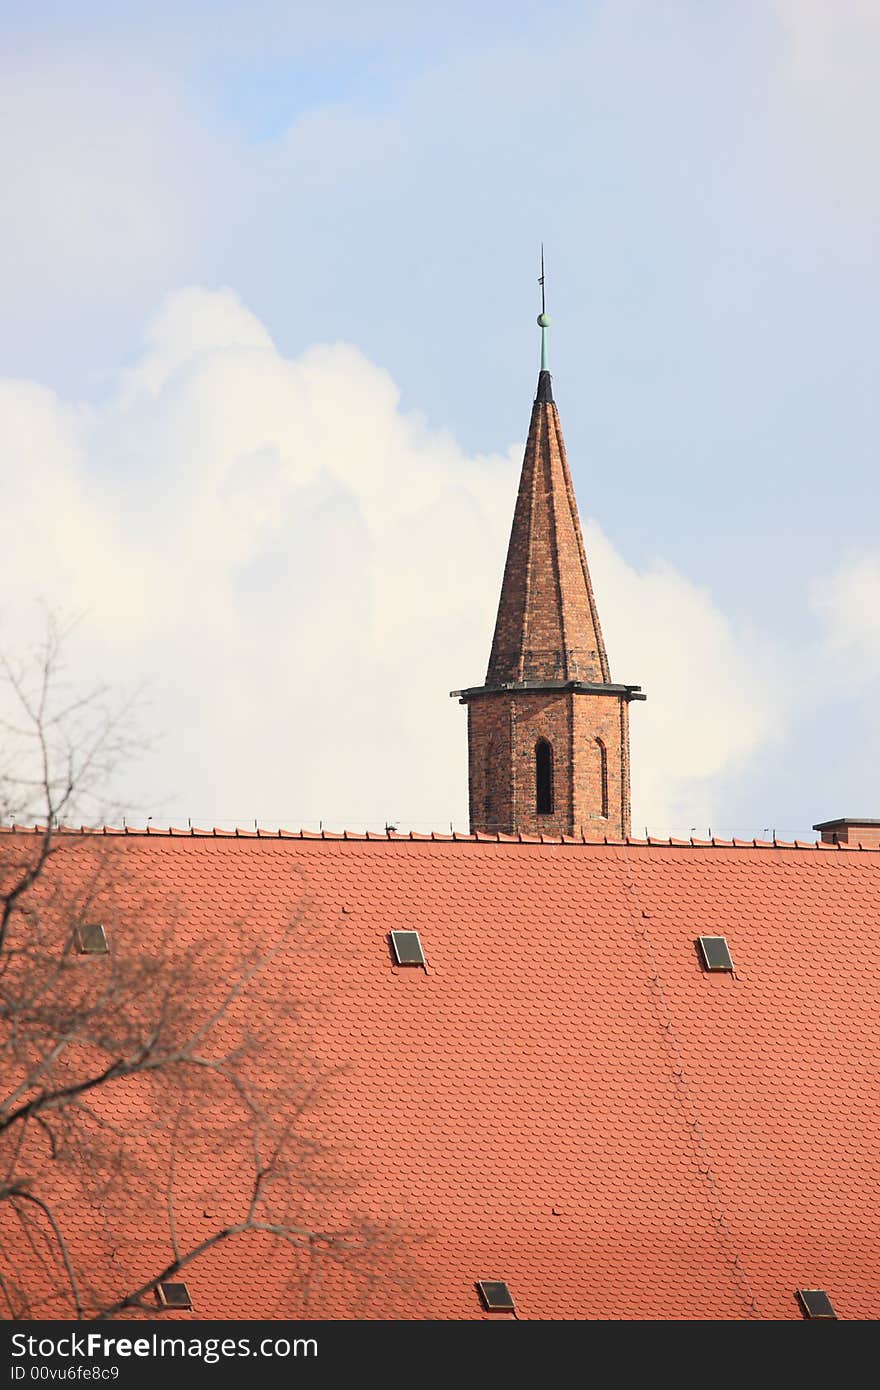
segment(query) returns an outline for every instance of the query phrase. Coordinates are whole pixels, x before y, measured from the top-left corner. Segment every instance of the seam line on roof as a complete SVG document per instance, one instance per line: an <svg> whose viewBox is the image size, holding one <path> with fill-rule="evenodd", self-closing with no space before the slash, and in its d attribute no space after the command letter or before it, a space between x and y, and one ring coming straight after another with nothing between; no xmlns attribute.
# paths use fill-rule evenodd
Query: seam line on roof
<svg viewBox="0 0 880 1390"><path fill-rule="evenodd" d="M712 1157L690 1088L683 1055L679 1046L662 978L658 970L649 928L650 915L642 906L638 888L616 846L613 857L620 863L621 878L631 904L635 932L644 953L650 973L648 978L664 1051L667 1055L674 1096L683 1116L688 1142L693 1151L699 1185L705 1195L708 1210L724 1262L728 1267L734 1284L747 1307L749 1318L763 1318L760 1306L752 1288L731 1229L726 1219L720 1190L712 1169Z"/></svg>

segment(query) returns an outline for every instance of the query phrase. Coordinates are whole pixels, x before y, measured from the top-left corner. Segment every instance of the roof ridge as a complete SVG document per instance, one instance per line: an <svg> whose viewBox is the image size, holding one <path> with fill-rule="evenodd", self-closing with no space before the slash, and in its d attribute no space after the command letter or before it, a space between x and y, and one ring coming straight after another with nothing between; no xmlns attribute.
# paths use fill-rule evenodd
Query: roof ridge
<svg viewBox="0 0 880 1390"><path fill-rule="evenodd" d="M880 846L797 840L724 839L714 836L710 839L649 836L645 838L629 836L624 839L587 840L585 836L490 832L420 832L328 830L244 828L153 826L79 826L63 824L53 828L54 835L167 839L211 839L341 841L365 843L455 843L539 846L543 845L602 849L610 847L680 849L790 850L842 853L880 854ZM44 824L24 825L0 825L0 835L44 835Z"/></svg>

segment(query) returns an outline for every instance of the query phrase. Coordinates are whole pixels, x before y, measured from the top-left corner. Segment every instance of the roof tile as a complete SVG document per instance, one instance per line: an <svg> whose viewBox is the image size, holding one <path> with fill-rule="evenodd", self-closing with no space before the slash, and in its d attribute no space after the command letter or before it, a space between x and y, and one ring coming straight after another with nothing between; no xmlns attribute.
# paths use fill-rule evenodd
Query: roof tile
<svg viewBox="0 0 880 1390"><path fill-rule="evenodd" d="M840 1317L876 1318L880 1292L875 1236L880 1170L875 1022L880 1006L880 968L872 949L880 884L879 851L815 854L811 845L650 840L606 845L510 837L134 831L118 835L122 908L136 913L146 897L157 921L179 910L182 933L209 941L232 929L274 940L299 907L304 910L304 951L267 969L254 998L296 991L304 1018L272 1043L281 1067L304 1058L345 1071L307 1123L349 1161L357 1185L303 1194L303 1216L327 1227L358 1212L406 1233L402 1265L373 1282L327 1260L307 1302L290 1253L255 1237L217 1247L186 1270L196 1317L482 1317L473 1281L494 1270L515 1289L520 1318L796 1318L795 1287L828 1287ZM181 1229L196 1235L242 1200L243 1170L230 1160L226 1115L206 1113L200 1151L181 1201ZM110 1268L119 1281L169 1253L161 1201L152 1219L122 1232ZM132 1134L144 1175L158 1172L155 1142L128 1093L107 1092L107 1111ZM420 931L429 970L392 967L385 937L398 924ZM733 976L704 974L693 943L700 934L727 935L736 969ZM98 1227L71 1213L82 1249L99 1240ZM67 831L75 858L91 839Z"/></svg>

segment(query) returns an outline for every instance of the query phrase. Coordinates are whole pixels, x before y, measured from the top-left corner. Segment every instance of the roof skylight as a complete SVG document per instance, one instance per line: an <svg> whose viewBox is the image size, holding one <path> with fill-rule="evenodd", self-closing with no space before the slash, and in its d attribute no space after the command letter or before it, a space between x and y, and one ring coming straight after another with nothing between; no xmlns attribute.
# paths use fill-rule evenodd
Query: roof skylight
<svg viewBox="0 0 880 1390"><path fill-rule="evenodd" d="M734 966L726 938L722 936L702 936L697 939L705 971L720 971L733 972Z"/></svg>
<svg viewBox="0 0 880 1390"><path fill-rule="evenodd" d="M190 1310L193 1306L187 1284L183 1282L160 1282L156 1287L156 1295L161 1306L171 1309Z"/></svg>
<svg viewBox="0 0 880 1390"><path fill-rule="evenodd" d="M826 1292L822 1290L810 1289L797 1289L796 1295L801 1305L805 1319L837 1319L837 1315Z"/></svg>
<svg viewBox="0 0 880 1390"><path fill-rule="evenodd" d="M99 923L84 923L78 925L76 929L76 949L81 954L105 954L110 951L104 926Z"/></svg>
<svg viewBox="0 0 880 1390"><path fill-rule="evenodd" d="M514 1302L507 1283L498 1281L477 1281L477 1288L486 1311L515 1312Z"/></svg>
<svg viewBox="0 0 880 1390"><path fill-rule="evenodd" d="M419 933L415 931L391 931L390 938L397 965L409 965L424 966L426 962L420 940Z"/></svg>

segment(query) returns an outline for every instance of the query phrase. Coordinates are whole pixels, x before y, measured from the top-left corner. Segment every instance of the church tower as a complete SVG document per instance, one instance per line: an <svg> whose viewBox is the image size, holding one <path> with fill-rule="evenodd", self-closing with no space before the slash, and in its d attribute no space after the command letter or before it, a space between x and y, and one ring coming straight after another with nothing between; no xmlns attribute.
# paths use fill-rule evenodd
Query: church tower
<svg viewBox="0 0 880 1390"><path fill-rule="evenodd" d="M619 839L630 834L629 701L645 699L639 686L612 684L547 360L548 315L543 310L537 321L541 329L541 364L515 509L485 685L453 692L468 709L470 831L585 836L588 840Z"/></svg>

